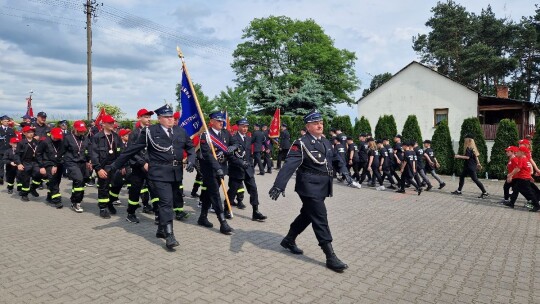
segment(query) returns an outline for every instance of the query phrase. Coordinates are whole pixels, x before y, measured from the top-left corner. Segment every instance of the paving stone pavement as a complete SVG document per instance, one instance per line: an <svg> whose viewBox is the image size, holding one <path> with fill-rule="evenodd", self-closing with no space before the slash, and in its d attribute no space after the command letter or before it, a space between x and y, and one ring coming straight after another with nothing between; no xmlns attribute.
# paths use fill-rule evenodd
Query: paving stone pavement
<svg viewBox="0 0 540 304"><path fill-rule="evenodd" d="M124 189L121 195L124 205L119 208L119 214L106 221L98 216L96 188L86 188L86 197L83 203L84 213L76 214L68 208L70 181L63 180L62 185L65 208L58 210L45 204L45 191L40 191L41 197L22 203L16 195L8 195L4 187L0 192L0 303L315 303L540 303L540 213L529 213L524 208L522 199L514 210L501 207L498 202L502 193L502 181L483 181L492 197L478 200L479 191L469 179L466 183L463 197L449 195L457 186L458 181L446 176L447 186L444 190L433 190L418 196L411 190L406 195L369 188L353 189L337 183L334 188L334 196L326 201L336 254L349 265L349 270L339 274L325 268L325 259L310 227L297 240L305 255L292 255L280 247L279 243L302 205L294 191L294 177L289 183L286 195L275 202L269 199L267 193L277 173L257 176L262 212L270 218L264 223L250 221L251 209L235 210L235 218L229 223L237 231L231 236L220 235L218 222L214 215L208 216L216 227L209 229L197 226L198 208L194 199L186 197L187 209L193 215L185 222L175 222L175 233L181 245L175 252L165 251L163 240L155 238L156 227L151 216L140 213L141 223L132 224L125 221L127 196ZM186 174L184 185L188 195L195 174Z"/></svg>

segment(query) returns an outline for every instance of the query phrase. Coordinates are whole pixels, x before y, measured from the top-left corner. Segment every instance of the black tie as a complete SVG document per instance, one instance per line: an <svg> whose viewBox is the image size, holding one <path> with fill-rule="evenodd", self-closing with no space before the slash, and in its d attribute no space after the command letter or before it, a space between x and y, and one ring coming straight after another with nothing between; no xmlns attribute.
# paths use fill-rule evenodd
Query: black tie
<svg viewBox="0 0 540 304"><path fill-rule="evenodd" d="M168 135L171 139L173 134L172 133L172 128L168 128L167 131L168 131Z"/></svg>

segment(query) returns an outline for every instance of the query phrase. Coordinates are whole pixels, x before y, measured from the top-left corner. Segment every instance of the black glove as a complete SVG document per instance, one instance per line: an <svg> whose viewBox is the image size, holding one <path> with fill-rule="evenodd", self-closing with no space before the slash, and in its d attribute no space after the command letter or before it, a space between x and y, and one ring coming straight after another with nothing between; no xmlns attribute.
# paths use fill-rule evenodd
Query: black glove
<svg viewBox="0 0 540 304"><path fill-rule="evenodd" d="M187 172L190 173L194 171L195 166L196 165L191 162L188 162L185 169L186 169Z"/></svg>
<svg viewBox="0 0 540 304"><path fill-rule="evenodd" d="M281 189L277 187L274 186L270 189L269 194L271 199L273 200L277 200L280 194L282 194L284 198L285 196L284 190Z"/></svg>
<svg viewBox="0 0 540 304"><path fill-rule="evenodd" d="M248 168L249 166L249 162L244 160L242 164L243 168Z"/></svg>
<svg viewBox="0 0 540 304"><path fill-rule="evenodd" d="M222 169L218 169L216 172L216 176L221 179L224 179L224 171Z"/></svg>
<svg viewBox="0 0 540 304"><path fill-rule="evenodd" d="M353 182L353 181L350 175L349 174L345 174L344 177L347 183L347 185L351 185Z"/></svg>
<svg viewBox="0 0 540 304"><path fill-rule="evenodd" d="M230 145L232 146L228 146L228 153L230 154L234 152L236 149L237 151L237 146L235 145Z"/></svg>

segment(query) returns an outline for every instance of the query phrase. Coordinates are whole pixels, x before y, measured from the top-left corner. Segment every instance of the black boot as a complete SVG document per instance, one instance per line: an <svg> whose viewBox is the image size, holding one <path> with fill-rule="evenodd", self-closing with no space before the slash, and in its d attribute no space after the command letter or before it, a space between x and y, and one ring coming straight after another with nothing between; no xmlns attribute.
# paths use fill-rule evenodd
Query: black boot
<svg viewBox="0 0 540 304"><path fill-rule="evenodd" d="M51 203L52 199L51 198L51 192L49 192L47 193L46 202Z"/></svg>
<svg viewBox="0 0 540 304"><path fill-rule="evenodd" d="M30 188L30 192L29 192L32 196L37 197L39 197L39 194L36 189L37 189L37 187L33 182Z"/></svg>
<svg viewBox="0 0 540 304"><path fill-rule="evenodd" d="M329 242L322 245L321 246L322 249L326 256L326 267L337 272L341 272L349 267L348 266L348 265L342 262L335 254L333 250L331 242Z"/></svg>
<svg viewBox="0 0 540 304"><path fill-rule="evenodd" d="M280 245L285 248L289 250L294 254L303 254L303 250L302 250L298 247L297 246L295 242L295 236L293 236L289 233L281 242Z"/></svg>
<svg viewBox="0 0 540 304"><path fill-rule="evenodd" d="M227 222L223 213L217 215L220 222L220 232L224 234L229 235L235 230L229 226Z"/></svg>
<svg viewBox="0 0 540 304"><path fill-rule="evenodd" d="M166 247L169 249L179 246L179 244L177 240L175 239L173 231L173 226L172 221L165 226L166 243Z"/></svg>
<svg viewBox="0 0 540 304"><path fill-rule="evenodd" d="M208 210L204 210L206 209L202 207L200 216L197 222L199 226L200 225L208 228L212 228L213 226L214 225L210 222L209 221L207 217L208 213Z"/></svg>
<svg viewBox="0 0 540 304"><path fill-rule="evenodd" d="M166 237L165 230L164 226L160 225L159 225L157 230L156 232L156 236L157 238L161 238L165 239Z"/></svg>
<svg viewBox="0 0 540 304"><path fill-rule="evenodd" d="M254 206L253 207L252 220L255 221L263 221L267 219L267 216L264 215L258 211L258 206L256 205Z"/></svg>
<svg viewBox="0 0 540 304"><path fill-rule="evenodd" d="M246 206L242 201L238 201L237 206L238 209L245 209L246 207Z"/></svg>

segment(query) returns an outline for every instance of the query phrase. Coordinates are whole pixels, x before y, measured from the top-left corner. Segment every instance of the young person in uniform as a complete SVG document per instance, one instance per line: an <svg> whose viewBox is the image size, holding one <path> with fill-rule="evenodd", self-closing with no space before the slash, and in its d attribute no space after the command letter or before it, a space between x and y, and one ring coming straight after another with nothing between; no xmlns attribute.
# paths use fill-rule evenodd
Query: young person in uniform
<svg viewBox="0 0 540 304"><path fill-rule="evenodd" d="M516 200L520 192L528 201L531 201L532 207L528 210L531 212L536 212L540 210L540 206L539 204L538 197L535 192L531 187L531 183L530 180L532 179L531 172L531 167L526 155L531 152L526 146L521 146L517 152L516 165L512 172L509 172L507 179L507 183L513 183L513 192L510 201L504 205L513 208Z"/></svg>
<svg viewBox="0 0 540 304"><path fill-rule="evenodd" d="M405 193L406 182L414 186L419 196L422 192L422 188L414 181L414 176L416 173L416 155L412 148L413 143L407 142L403 143L399 142L399 150L402 151L402 158L400 168L401 173L400 184L400 189L396 192L401 193Z"/></svg>
<svg viewBox="0 0 540 304"><path fill-rule="evenodd" d="M426 175L425 173L424 150L421 146L418 145L418 142L414 141L413 151L414 150L415 151L417 159L416 166L417 164L417 177L419 177L415 180L419 183L421 177L422 181L421 185L427 185L425 191L430 191L433 187L430 181Z"/></svg>
<svg viewBox="0 0 540 304"><path fill-rule="evenodd" d="M382 176L383 181L386 177L390 183L389 189L396 189L396 182L393 177L392 172L393 170L395 173L393 166L392 157L393 159L393 149L390 153L387 148L388 144L388 139L380 141L382 142L376 141L381 155L381 163L379 167L379 171L383 173ZM386 146L384 145L386 141Z"/></svg>
<svg viewBox="0 0 540 304"><path fill-rule="evenodd" d="M40 172L48 180L47 187L48 187L47 202L53 204L57 209L61 209L63 207L60 190L60 184L64 170L63 162L64 150L63 140L64 136L62 129L57 127L50 130L50 137L47 137L39 143L36 152L36 157Z"/></svg>
<svg viewBox="0 0 540 304"><path fill-rule="evenodd" d="M436 179L439 184L439 188L437 189L441 189L444 188L446 184L445 183L436 172L436 171L440 166L440 165L431 146L431 141L429 140L424 140L423 144L424 146L424 151L423 155L425 162L425 171L430 174Z"/></svg>
<svg viewBox="0 0 540 304"><path fill-rule="evenodd" d="M358 145L354 142L352 137L347 137L347 147L348 145L347 154L347 168L349 172L352 167L354 173L352 176L353 179L358 180L360 179L360 172L359 174L360 167L360 163L359 150Z"/></svg>
<svg viewBox="0 0 540 304"><path fill-rule="evenodd" d="M10 142L11 138L15 137L15 134L13 128L9 126L10 120L9 116L3 115L5 116L0 117L0 124L1 122L0 131L0 156L3 156L5 152L10 149ZM8 166L0 158L0 185L4 185L4 165Z"/></svg>
<svg viewBox="0 0 540 304"><path fill-rule="evenodd" d="M462 155L456 154L454 158L465 160L465 163L463 167L463 170L460 176L459 185L457 190L452 192L452 194L457 195L462 195L462 189L464 185L465 177L470 176L473 181L482 192L478 198L484 198L489 196L483 185L480 181L477 176L477 170L483 169L479 160L479 153L474 140L471 135L467 135L464 140L464 150Z"/></svg>
<svg viewBox="0 0 540 304"><path fill-rule="evenodd" d="M89 151L89 147L90 143L89 138L85 136L87 131L86 124L81 120L73 122L73 131L65 137L63 141L64 147L64 165L67 170L68 179L72 180L72 187L70 200L71 202L71 208L78 213L84 212L81 203L84 197L85 185L89 178L89 173L92 169Z"/></svg>
<svg viewBox="0 0 540 304"><path fill-rule="evenodd" d="M507 169L508 174L507 177L512 173L517 166L519 161L516 156L515 154L519 151L519 148L515 146L510 146L505 149L505 152L508 158ZM499 203L504 204L508 204L510 201L510 189L512 189L513 183L513 181L511 181L505 180L505 182L503 186L503 191L504 197L502 201Z"/></svg>
<svg viewBox="0 0 540 304"><path fill-rule="evenodd" d="M378 191L386 189L383 185L383 178L380 171L380 162L381 156L378 149L377 144L378 144L375 140L371 139L368 142L368 170L372 175L372 179L368 186L375 187L377 181L380 185L376 188ZM382 145L382 140L381 143Z"/></svg>
<svg viewBox="0 0 540 304"><path fill-rule="evenodd" d="M5 179L7 186L8 194L12 194L14 187L15 183L15 179L17 176L17 166L15 162L15 157L14 157L17 145L21 140L17 137L11 137L9 142L10 148L4 151L3 156L3 161L5 164Z"/></svg>

